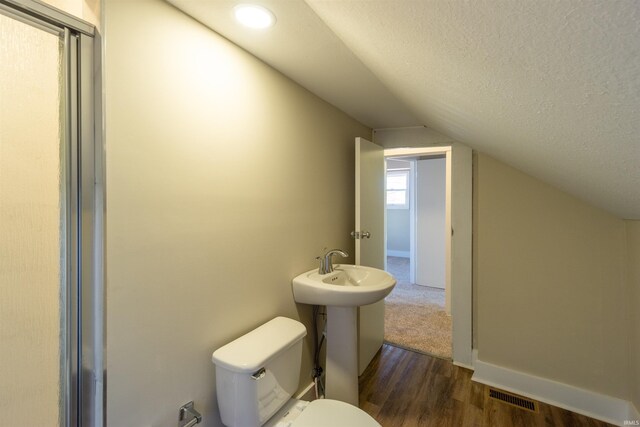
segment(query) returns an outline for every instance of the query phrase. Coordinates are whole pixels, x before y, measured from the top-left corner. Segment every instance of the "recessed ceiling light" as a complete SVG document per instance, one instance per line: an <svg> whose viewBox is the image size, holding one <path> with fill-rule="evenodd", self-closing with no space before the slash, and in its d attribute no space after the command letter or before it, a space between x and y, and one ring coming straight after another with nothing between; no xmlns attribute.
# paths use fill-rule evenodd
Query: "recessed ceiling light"
<svg viewBox="0 0 640 427"><path fill-rule="evenodd" d="M270 11L264 7L256 5L246 4L241 4L234 7L234 13L236 18L242 25L256 29L265 29L274 25L276 21L275 15Z"/></svg>

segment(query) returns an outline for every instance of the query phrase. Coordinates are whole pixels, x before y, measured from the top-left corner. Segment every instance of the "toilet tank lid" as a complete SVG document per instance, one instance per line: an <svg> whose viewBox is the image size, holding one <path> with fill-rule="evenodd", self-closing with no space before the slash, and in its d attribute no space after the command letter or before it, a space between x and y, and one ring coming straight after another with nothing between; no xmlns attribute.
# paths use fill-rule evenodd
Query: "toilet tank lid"
<svg viewBox="0 0 640 427"><path fill-rule="evenodd" d="M248 373L253 373L265 366L266 362L278 354L292 346L306 335L306 329L303 324L295 320L284 317L277 317L214 351L212 358L213 364L235 372Z"/></svg>

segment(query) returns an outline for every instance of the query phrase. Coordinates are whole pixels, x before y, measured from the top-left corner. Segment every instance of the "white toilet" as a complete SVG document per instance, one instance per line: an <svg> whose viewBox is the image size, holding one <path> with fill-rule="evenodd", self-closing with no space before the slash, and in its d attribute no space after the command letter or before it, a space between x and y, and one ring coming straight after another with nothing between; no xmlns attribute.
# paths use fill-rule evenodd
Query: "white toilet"
<svg viewBox="0 0 640 427"><path fill-rule="evenodd" d="M329 399L320 399L309 402L291 399L298 387L302 350L302 341L307 332L304 325L297 321L283 317L277 317L243 336L220 348L213 353L212 359L216 367L217 396L222 422L228 427L335 427L381 427L373 418L358 408L343 402Z"/></svg>

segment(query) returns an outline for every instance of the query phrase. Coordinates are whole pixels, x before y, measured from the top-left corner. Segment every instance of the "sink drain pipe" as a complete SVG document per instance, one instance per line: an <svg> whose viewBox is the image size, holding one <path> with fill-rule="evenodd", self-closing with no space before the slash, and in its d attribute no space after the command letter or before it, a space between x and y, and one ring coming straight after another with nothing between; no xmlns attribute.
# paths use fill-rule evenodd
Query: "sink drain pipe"
<svg viewBox="0 0 640 427"><path fill-rule="evenodd" d="M324 385L322 379L323 373L323 369L320 364L320 357L321 349L325 339L326 313L321 313L319 305L313 305L312 310L314 342L314 355L312 376L313 378L316 399L324 398L325 393L324 390ZM318 316L323 316L324 321L322 325L322 334L319 334Z"/></svg>

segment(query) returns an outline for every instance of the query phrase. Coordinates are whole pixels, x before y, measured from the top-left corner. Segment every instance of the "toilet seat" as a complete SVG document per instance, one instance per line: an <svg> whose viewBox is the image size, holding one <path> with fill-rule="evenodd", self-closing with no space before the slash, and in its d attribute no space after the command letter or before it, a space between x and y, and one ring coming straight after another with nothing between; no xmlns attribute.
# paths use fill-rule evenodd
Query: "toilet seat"
<svg viewBox="0 0 640 427"><path fill-rule="evenodd" d="M318 399L309 403L296 419L292 423L290 427L382 427L372 417L362 410L352 405L340 401L329 399Z"/></svg>

